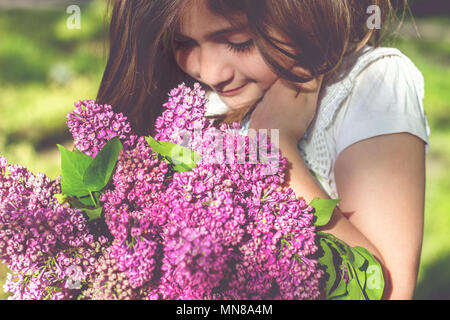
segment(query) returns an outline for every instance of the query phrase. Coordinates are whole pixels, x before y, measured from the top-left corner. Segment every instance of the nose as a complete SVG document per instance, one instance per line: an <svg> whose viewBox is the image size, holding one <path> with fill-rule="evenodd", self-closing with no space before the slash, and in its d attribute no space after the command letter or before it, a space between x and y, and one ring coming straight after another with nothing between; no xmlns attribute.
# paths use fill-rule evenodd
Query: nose
<svg viewBox="0 0 450 320"><path fill-rule="evenodd" d="M222 88L232 81L234 76L234 71L232 67L225 57L221 56L220 52L216 50L214 46L206 46L198 50L198 63L197 68L198 72L199 80L213 88Z"/></svg>

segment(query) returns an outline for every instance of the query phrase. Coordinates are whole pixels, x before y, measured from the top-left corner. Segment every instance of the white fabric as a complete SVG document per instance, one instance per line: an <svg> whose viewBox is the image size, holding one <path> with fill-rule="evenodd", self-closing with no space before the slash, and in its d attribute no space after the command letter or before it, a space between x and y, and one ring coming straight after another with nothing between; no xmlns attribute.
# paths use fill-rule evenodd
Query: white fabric
<svg viewBox="0 0 450 320"><path fill-rule="evenodd" d="M205 116L223 114L230 110L224 102L223 102L218 94L211 91L206 94L208 101L206 105Z"/></svg>
<svg viewBox="0 0 450 320"><path fill-rule="evenodd" d="M339 154L349 146L357 142L376 136L393 133L408 132L422 139L426 144L426 152L428 152L430 130L423 105L424 91L424 80L422 75L409 58L402 54L398 49L381 47L377 48L365 46L361 51L345 58L336 73L325 78L319 97L317 114L304 136L299 142L298 148L306 164L315 175L323 188L331 198L339 198L334 176L334 164ZM228 109L217 94L209 93L209 101L207 105L207 112L216 113L226 112ZM247 135L249 120L248 116L243 122L241 128L241 134Z"/></svg>

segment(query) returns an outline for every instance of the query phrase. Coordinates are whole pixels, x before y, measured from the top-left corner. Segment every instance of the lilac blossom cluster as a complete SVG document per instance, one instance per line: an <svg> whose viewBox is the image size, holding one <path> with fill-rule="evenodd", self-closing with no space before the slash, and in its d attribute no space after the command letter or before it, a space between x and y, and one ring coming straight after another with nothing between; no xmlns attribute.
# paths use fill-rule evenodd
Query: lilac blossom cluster
<svg viewBox="0 0 450 320"><path fill-rule="evenodd" d="M9 273L4 288L5 292L11 292L11 299L70 299L76 297L81 288L81 284L87 282L94 271L94 267L103 247L108 240L104 237L95 238L88 230L87 222L81 211L59 203L53 196L61 193L59 180L52 181L42 173L35 175L20 165L9 165L5 157L0 157L0 258L3 263L7 263L9 269L14 273ZM71 282L76 278L76 284Z"/></svg>
<svg viewBox="0 0 450 320"><path fill-rule="evenodd" d="M132 130L125 116L120 113L114 113L110 105L97 105L93 99L75 102L75 108L67 117L67 123L69 130L73 137L75 147L80 151L90 156L95 157L98 152L103 148L107 141L115 137L119 137L126 149L133 146L138 136L131 134Z"/></svg>
<svg viewBox="0 0 450 320"><path fill-rule="evenodd" d="M2 157L1 203L2 207L0 251L2 259L9 263L15 274L9 276L7 289L15 294L15 298L40 299L50 290L52 298L113 299L315 299L323 297L320 288L323 272L316 258L317 250L313 208L297 198L292 189L285 187L286 160L278 152L267 161L245 161L258 156L258 143L268 138L259 134L254 139L236 134L240 124L214 126L213 122L204 117L207 98L198 83L191 89L182 84L170 92L166 109L156 122L156 140L180 144L199 153L201 157L192 170L179 172L165 159L152 150L145 138L134 135L125 116L113 112L111 106L100 106L91 101L78 102L74 111L68 115L68 124L78 150L94 158L109 139L119 136L125 148L121 151L111 182L101 195L102 217L112 237L110 242L105 236L86 228L86 218L81 211L57 203L51 197L60 192L59 180L52 182L46 178L44 182L10 190L8 183L20 186L24 179L11 173L18 170L4 164L6 160ZM76 266L79 291L66 288L69 266ZM230 140L233 153L216 152L228 150Z"/></svg>

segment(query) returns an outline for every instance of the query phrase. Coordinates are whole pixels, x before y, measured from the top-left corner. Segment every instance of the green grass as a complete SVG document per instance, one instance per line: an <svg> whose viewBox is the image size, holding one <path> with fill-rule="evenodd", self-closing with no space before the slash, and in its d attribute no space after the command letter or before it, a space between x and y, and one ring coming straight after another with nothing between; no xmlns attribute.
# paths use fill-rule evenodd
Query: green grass
<svg viewBox="0 0 450 320"><path fill-rule="evenodd" d="M450 226L450 203L448 192L450 189L450 173L448 169L450 166L450 130L441 130L435 129L432 134L430 152L427 158L427 176L426 195L425 218L424 238L418 284L415 296L418 299L450 299L450 246L448 237Z"/></svg>
<svg viewBox="0 0 450 320"><path fill-rule="evenodd" d="M106 60L105 39L107 26L104 20L105 12L105 1L97 1L81 8L81 30L71 30L66 27L67 15L63 7L52 10L39 10L33 9L0 11L0 89L0 153L5 154L12 163L19 163L35 171L45 171L51 177L56 177L57 157L54 150L56 143L62 143L70 137L66 125L66 114L73 109L73 103L77 100L95 98Z"/></svg>
<svg viewBox="0 0 450 320"><path fill-rule="evenodd" d="M95 2L92 6L82 8L82 29L78 32L69 31L65 26L65 11L31 11L17 10L0 13L0 153L6 156L13 163L20 163L34 172L42 171L54 178L58 174L59 161L56 143L70 144L65 123L65 116L72 108L74 100L95 98L105 61L103 38L105 33L103 2ZM423 73L425 80L425 107L431 128L430 151L427 156L427 179L424 240L416 298L421 299L439 298L450 299L450 243L448 235L450 228L450 198L447 193L450 189L450 97L450 42L431 38L419 40L410 38L392 43L410 58ZM438 29L449 27L450 19L427 19L427 26ZM4 284L6 267L0 265L0 284ZM0 288L0 300L7 297Z"/></svg>
<svg viewBox="0 0 450 320"><path fill-rule="evenodd" d="M443 38L433 37L418 39L410 38L396 41L393 45L398 48L411 59L423 74L425 81L425 95L424 104L431 129L430 142L430 148L427 158L427 169L424 238L417 286L415 294L415 299L450 299L450 243L448 235L450 228L450 198L448 194L450 187L450 136L450 42L449 31ZM449 30L450 19L438 18L433 18L425 20L417 20L418 26L426 29L428 33L437 34L443 30Z"/></svg>

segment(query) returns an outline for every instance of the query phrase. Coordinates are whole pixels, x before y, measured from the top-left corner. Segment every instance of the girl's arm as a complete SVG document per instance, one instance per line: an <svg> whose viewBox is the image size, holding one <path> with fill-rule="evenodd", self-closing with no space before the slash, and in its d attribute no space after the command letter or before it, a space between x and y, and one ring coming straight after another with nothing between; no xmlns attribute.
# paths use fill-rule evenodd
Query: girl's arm
<svg viewBox="0 0 450 320"><path fill-rule="evenodd" d="M370 240L380 253L385 267L390 277L391 288L385 292L385 298L396 299L412 299L418 271L423 234L424 213L425 177L425 150L424 142L416 136L406 133L399 133L375 137L353 144L340 154L335 165L335 175L337 188L342 199L339 206L342 211L349 213L348 220Z"/></svg>
<svg viewBox="0 0 450 320"><path fill-rule="evenodd" d="M297 143L296 139L288 136L280 136L279 147L283 157L286 157L288 164L288 172L286 186L292 188L296 195L305 199L308 204L315 198L330 198L310 172L299 152L297 148ZM368 238L344 216L340 206L334 210L331 220L328 225L319 230L330 233L342 240L351 246L361 246L369 250L380 263L384 271L386 271L385 263L382 254ZM385 293L390 290L390 282L388 273L384 272L385 286Z"/></svg>
<svg viewBox="0 0 450 320"><path fill-rule="evenodd" d="M422 240L423 224L425 172L424 145L420 139L408 134L392 134L372 138L354 144L341 153L335 165L335 175L338 189L341 200L339 208L335 210L332 221L323 231L329 232L353 246L364 246L379 260L383 267L386 286L383 298L394 299L408 299L412 298L416 280ZM307 168L297 149L295 139L280 136L280 151L289 161L289 186L299 195L303 196L308 203L315 197L328 198ZM348 214L348 218L344 217L343 211Z"/></svg>

